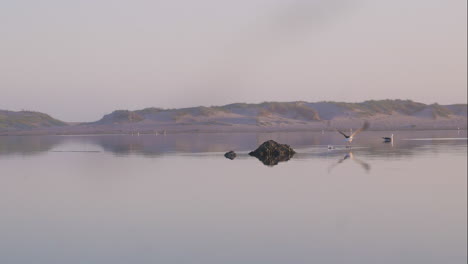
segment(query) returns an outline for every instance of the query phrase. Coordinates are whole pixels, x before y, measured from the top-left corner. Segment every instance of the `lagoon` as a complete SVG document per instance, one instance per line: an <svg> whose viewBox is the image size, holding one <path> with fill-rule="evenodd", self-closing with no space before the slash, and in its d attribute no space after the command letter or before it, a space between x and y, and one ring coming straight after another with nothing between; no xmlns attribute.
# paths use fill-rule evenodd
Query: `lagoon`
<svg viewBox="0 0 468 264"><path fill-rule="evenodd" d="M161 135L40 136L0 137L0 263L204 263L253 263L467 263L467 131L365 131L356 138L351 149L345 148L341 136L335 132L323 132L239 133L212 133ZM267 166L247 153L269 138L290 145L298 152L292 159L274 166ZM233 160L224 158L223 153L233 149L239 156ZM393 144L383 143L381 137L396 134Z"/></svg>

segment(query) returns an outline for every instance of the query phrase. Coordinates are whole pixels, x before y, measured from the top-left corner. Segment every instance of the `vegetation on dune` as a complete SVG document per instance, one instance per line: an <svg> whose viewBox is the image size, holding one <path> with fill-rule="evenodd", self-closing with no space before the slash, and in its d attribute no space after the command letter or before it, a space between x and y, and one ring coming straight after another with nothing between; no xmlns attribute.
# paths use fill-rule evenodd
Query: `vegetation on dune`
<svg viewBox="0 0 468 264"><path fill-rule="evenodd" d="M274 115L278 115L289 118L306 120L309 121L321 120L320 112L304 102L301 101L297 102L265 102L257 104L241 103L228 104L223 106L201 107L180 109L180 110L175 109L171 111L177 111L174 119L179 119L185 116L211 116L215 114L219 111L228 112L233 112L237 110L245 110L249 109L257 112L257 117L262 117ZM359 103L333 102L334 101L322 102L338 106L344 111L353 112L359 116L364 117L369 117L378 114L383 114L390 115L394 113L398 113L406 115L412 115L430 107L434 108L433 112L435 116L448 117L453 114L451 110L443 106L428 105L410 100L393 100L388 99L384 100L370 100ZM466 104L452 105L452 107L456 107L457 114L466 115Z"/></svg>
<svg viewBox="0 0 468 264"><path fill-rule="evenodd" d="M136 114L144 116L144 115L148 115L160 113L160 112L164 111L164 110L160 108L151 107L149 108L145 108L141 110L134 111Z"/></svg>
<svg viewBox="0 0 468 264"><path fill-rule="evenodd" d="M205 117L214 116L221 113L229 113L229 111L221 107L216 106L208 107L201 106L199 107L188 108L172 110L173 111L175 111L173 118L176 121L178 121L185 117L198 117L202 116Z"/></svg>
<svg viewBox="0 0 468 264"><path fill-rule="evenodd" d="M31 111L21 111L17 112L11 111L0 111L0 129L28 129L40 127L67 126L65 122L55 119L48 115L43 113Z"/></svg>
<svg viewBox="0 0 468 264"><path fill-rule="evenodd" d="M409 115L413 114L422 110L427 106L421 103L414 102L410 100L381 100L379 101L372 100L361 103L371 110L377 113L381 113L390 114L393 112L397 112Z"/></svg>
<svg viewBox="0 0 468 264"><path fill-rule="evenodd" d="M111 124L131 122L139 122L145 119L144 118L144 117L133 111L125 110L116 110L110 114L106 115L100 120L94 123L101 124Z"/></svg>
<svg viewBox="0 0 468 264"><path fill-rule="evenodd" d="M195 111L195 115L204 116L210 116L218 114L221 112L225 113L229 111L227 111L220 107L206 107L200 106L202 107L197 107Z"/></svg>
<svg viewBox="0 0 468 264"><path fill-rule="evenodd" d="M359 103L336 102L330 101L317 104L299 101L295 102L265 102L256 104L242 103L237 103L220 106L183 108L179 109L165 109L152 107L134 111L124 110L117 110L104 116L98 121L90 123L82 123L88 125L115 125L140 122L146 119L150 122L167 121L168 117L177 122L183 121L189 125L192 121L210 124L230 124L229 120L220 122L216 119L231 116L226 114L236 113L235 119L244 118L248 120L257 119L257 124L267 126L273 124L296 124L322 120L320 111L324 111L323 116L330 120L336 117L355 116L365 118L381 114L390 115L396 113L416 117L431 116L435 119L438 118L467 117L467 104L440 105L436 103L429 105L408 100L390 100L370 100ZM36 128L67 126L69 124L53 118L46 114L32 111L23 111L19 112L0 110L0 130L24 130Z"/></svg>
<svg viewBox="0 0 468 264"><path fill-rule="evenodd" d="M330 102L347 110L356 112L362 116L372 116L378 114L385 114L389 115L393 113L399 113L407 115L411 115L420 111L421 111L427 107L427 105L409 100L388 100L371 100L360 103Z"/></svg>
<svg viewBox="0 0 468 264"><path fill-rule="evenodd" d="M258 115L261 116L265 116L273 114L283 115L283 116L295 119L302 119L312 121L316 121L320 120L319 114L316 110L309 106L308 106L303 102L289 102L285 103L275 102L271 102L269 103L264 103L260 104L261 108Z"/></svg>
<svg viewBox="0 0 468 264"><path fill-rule="evenodd" d="M430 106L433 118L441 117L445 117L446 118L453 114L450 110L436 103L432 104Z"/></svg>
<svg viewBox="0 0 468 264"><path fill-rule="evenodd" d="M451 108L453 113L457 115L462 115L466 116L468 111L468 105L466 104L455 104L453 105L447 106Z"/></svg>
<svg viewBox="0 0 468 264"><path fill-rule="evenodd" d="M260 104L256 104L238 103L232 103L234 104L230 104L222 106L219 108L229 111L233 109L245 109L253 107L256 107Z"/></svg>
<svg viewBox="0 0 468 264"><path fill-rule="evenodd" d="M408 100L393 100L387 99L385 100L370 100L359 103L352 103L328 101L322 103L326 103L340 107L345 111L353 112L362 117L367 117L379 114L384 114L389 115L393 113L398 113L406 115L412 115L427 108L429 105ZM303 102L265 102L258 104L253 104L239 103L222 106L223 108L231 111L235 109L258 109L260 117L273 114L285 115L287 113L296 115L296 118L308 120L321 120L320 114L317 110Z"/></svg>
<svg viewBox="0 0 468 264"><path fill-rule="evenodd" d="M172 115L172 119L175 121L179 121L183 118L190 115L189 114L189 113L185 111L177 111Z"/></svg>

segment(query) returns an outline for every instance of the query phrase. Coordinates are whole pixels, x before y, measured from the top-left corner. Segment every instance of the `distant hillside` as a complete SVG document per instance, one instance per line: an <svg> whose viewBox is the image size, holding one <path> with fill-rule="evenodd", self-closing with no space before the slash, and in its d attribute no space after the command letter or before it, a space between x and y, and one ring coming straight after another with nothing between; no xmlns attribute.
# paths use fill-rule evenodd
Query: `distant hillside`
<svg viewBox="0 0 468 264"><path fill-rule="evenodd" d="M0 130L21 130L39 128L62 127L67 125L66 123L59 120L55 119L48 115L43 113L38 112L26 111L20 111L16 112L12 111L0 110Z"/></svg>
<svg viewBox="0 0 468 264"><path fill-rule="evenodd" d="M109 114L104 116L101 120L91 123L92 124L112 124L129 123L142 121L144 118L137 113L137 112L125 110L117 110Z"/></svg>
<svg viewBox="0 0 468 264"><path fill-rule="evenodd" d="M378 116L410 116L433 119L454 117L467 115L467 104L445 105L433 104L429 105L408 100L372 100L359 103L329 102L310 103L306 102L268 102L257 104L249 104L239 103L222 106L184 108L180 109L171 109L149 108L135 111L119 110L105 116L100 120L91 124L115 124L149 122L204 123L209 122L221 124L254 124L259 125L266 124L322 121L340 118L370 118Z"/></svg>
<svg viewBox="0 0 468 264"><path fill-rule="evenodd" d="M126 110L118 110L104 116L99 120L94 122L77 124L66 126L66 124L47 115L33 112L12 112L2 111L0 117L0 133L5 127L20 130L35 128L43 133L68 134L132 133L146 133L157 134L161 133L200 132L267 131L322 130L339 128L346 129L360 126L365 119L371 123L370 129L379 130L434 129L448 129L467 128L467 104L440 105L436 104L427 104L406 100L372 100L359 103L333 102L267 102L256 104L237 103L221 106L181 108L177 109L148 108L134 111Z"/></svg>

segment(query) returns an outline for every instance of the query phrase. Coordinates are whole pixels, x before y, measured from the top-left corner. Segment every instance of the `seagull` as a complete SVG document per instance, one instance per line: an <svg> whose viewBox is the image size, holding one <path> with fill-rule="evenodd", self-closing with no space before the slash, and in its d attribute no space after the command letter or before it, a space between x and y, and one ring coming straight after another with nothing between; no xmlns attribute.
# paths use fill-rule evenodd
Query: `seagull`
<svg viewBox="0 0 468 264"><path fill-rule="evenodd" d="M366 121L365 121L362 127L350 135L349 136L343 132L339 130L336 130L345 137L345 141L347 142L348 148L351 143L354 137L355 136L359 133L365 130L369 127L369 123Z"/></svg>
<svg viewBox="0 0 468 264"><path fill-rule="evenodd" d="M393 142L393 134L391 134L391 137L381 137L383 138L385 143L388 143Z"/></svg>

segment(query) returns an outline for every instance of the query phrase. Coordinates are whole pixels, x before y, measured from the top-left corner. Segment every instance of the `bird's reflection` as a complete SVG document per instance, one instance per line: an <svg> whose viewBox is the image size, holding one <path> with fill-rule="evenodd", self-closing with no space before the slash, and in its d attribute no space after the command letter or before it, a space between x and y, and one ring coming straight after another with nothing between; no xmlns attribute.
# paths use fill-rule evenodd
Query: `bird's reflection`
<svg viewBox="0 0 468 264"><path fill-rule="evenodd" d="M349 152L345 154L344 157L339 160L335 163L331 165L328 169L328 173L330 173L334 168L340 164L341 164L347 160L352 160L359 164L367 173L369 172L371 168L370 164L363 161L355 157L355 155L351 152Z"/></svg>

